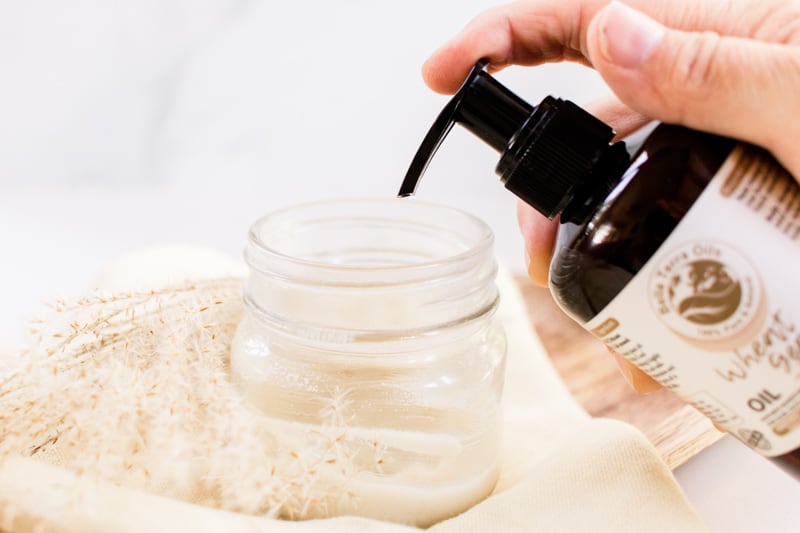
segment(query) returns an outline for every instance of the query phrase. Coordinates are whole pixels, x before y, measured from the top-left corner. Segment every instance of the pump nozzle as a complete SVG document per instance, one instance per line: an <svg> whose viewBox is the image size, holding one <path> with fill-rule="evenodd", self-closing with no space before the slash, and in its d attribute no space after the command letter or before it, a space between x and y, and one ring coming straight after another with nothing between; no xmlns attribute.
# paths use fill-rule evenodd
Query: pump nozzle
<svg viewBox="0 0 800 533"><path fill-rule="evenodd" d="M456 122L462 125L503 155L495 170L509 190L551 219L562 211L595 174L603 174L592 186L599 189L606 188L619 177L616 172L628 165L628 156L623 143L610 144L614 136L613 129L571 102L549 97L534 107L512 93L484 70L489 61L482 59L475 65L462 86L441 112L428 132L414 157L397 195L402 197L412 195L434 155Z"/></svg>
<svg viewBox="0 0 800 533"><path fill-rule="evenodd" d="M433 157L455 123L460 123L499 152L504 150L514 134L531 113L534 108L500 84L484 70L489 61L481 59L475 65L457 93L442 110L426 135L413 159L400 188L398 196L403 197L414 194L417 185Z"/></svg>

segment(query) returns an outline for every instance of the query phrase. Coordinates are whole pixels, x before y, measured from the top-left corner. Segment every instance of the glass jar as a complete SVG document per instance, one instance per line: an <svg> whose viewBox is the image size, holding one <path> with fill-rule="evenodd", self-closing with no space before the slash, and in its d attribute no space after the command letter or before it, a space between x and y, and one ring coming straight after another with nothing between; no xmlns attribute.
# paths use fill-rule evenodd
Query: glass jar
<svg viewBox="0 0 800 533"><path fill-rule="evenodd" d="M505 335L494 316L498 301L492 231L484 222L464 212L411 199L395 200L355 199L308 204L277 211L257 221L251 228L245 254L251 272L245 287L246 314L237 331L232 352L232 372L251 404L262 413L284 424L281 434L326 432L340 445L320 465L335 464L348 478L342 496L316 510L309 508L303 517L351 514L426 526L464 511L491 493L497 478L501 432L501 403L505 358Z"/></svg>

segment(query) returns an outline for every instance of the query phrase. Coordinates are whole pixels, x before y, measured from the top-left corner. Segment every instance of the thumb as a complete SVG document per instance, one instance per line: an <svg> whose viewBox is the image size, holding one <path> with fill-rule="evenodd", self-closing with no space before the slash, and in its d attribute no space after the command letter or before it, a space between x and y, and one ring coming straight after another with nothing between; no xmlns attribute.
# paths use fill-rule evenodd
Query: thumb
<svg viewBox="0 0 800 533"><path fill-rule="evenodd" d="M621 100L635 110L663 122L678 124L751 142L768 149L796 176L800 177L800 155L793 144L800 135L799 122L786 118L800 116L800 48L737 37L724 36L711 32L691 32L674 30L619 2L613 2L597 13L590 24L587 34L588 51L593 65Z"/></svg>

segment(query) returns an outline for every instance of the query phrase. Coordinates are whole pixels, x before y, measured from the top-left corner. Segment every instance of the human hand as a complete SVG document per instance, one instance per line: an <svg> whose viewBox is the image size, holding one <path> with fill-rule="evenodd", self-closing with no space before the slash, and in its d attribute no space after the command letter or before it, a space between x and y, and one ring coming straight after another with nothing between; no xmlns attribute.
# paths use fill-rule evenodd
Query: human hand
<svg viewBox="0 0 800 533"><path fill-rule="evenodd" d="M493 72L511 64L531 66L547 62L574 61L595 67L618 98L587 106L592 113L616 128L619 136L628 135L651 120L686 126L746 141L769 149L793 176L800 177L800 152L795 145L800 133L800 122L790 119L800 114L800 2L783 0L627 0L625 5L605 0L527 0L493 8L477 17L459 34L441 48L424 64L423 75L430 88L442 93L454 93L478 58L487 58ZM535 282L546 285L548 268L553 251L557 221L548 221L527 205L520 203L518 216L529 260L528 273ZM658 384L619 357L615 356L627 381L641 393L657 389Z"/></svg>

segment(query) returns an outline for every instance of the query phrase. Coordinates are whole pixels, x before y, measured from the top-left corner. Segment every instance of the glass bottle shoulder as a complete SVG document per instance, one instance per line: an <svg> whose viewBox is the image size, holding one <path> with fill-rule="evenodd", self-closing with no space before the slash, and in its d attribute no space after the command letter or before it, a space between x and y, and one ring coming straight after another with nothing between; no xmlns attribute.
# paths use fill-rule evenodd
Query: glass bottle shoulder
<svg viewBox="0 0 800 533"><path fill-rule="evenodd" d="M555 299L564 310L579 322L588 321L611 301L644 265L671 233L714 176L735 144L732 140L672 125L659 125L645 141L619 182L606 197L595 199L596 209L581 223L561 223L550 273L550 286Z"/></svg>

